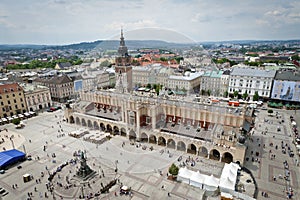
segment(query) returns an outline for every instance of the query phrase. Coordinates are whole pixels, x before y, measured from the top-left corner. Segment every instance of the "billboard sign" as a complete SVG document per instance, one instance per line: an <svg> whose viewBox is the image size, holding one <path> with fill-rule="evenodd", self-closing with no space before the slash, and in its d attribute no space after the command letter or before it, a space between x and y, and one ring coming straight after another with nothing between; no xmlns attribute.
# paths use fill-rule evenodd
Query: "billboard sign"
<svg viewBox="0 0 300 200"><path fill-rule="evenodd" d="M274 82L271 97L273 99L283 100L290 101L300 101L300 82L296 82L279 80L274 80Z"/></svg>

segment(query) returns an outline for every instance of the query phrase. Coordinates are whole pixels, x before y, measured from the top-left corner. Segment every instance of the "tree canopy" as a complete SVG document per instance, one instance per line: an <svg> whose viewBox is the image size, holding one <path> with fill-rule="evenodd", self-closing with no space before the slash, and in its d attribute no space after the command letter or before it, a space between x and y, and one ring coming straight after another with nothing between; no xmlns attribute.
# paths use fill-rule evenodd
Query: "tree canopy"
<svg viewBox="0 0 300 200"><path fill-rule="evenodd" d="M174 176L178 175L179 169L174 163L170 166L169 171L169 173L173 176Z"/></svg>
<svg viewBox="0 0 300 200"><path fill-rule="evenodd" d="M28 69L45 68L54 68L57 63L61 63L68 62L72 64L73 65L79 65L83 63L83 61L79 58L77 56L73 56L73 57L66 59L68 58L62 58L50 61L36 60L32 60L31 62L24 64L19 64L9 65L5 68L9 70L20 69Z"/></svg>

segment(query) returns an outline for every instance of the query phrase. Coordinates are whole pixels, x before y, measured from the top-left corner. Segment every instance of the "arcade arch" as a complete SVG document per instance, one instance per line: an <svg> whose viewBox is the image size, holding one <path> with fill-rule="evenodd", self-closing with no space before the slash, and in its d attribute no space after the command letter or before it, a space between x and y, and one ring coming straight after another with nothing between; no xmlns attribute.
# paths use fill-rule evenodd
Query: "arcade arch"
<svg viewBox="0 0 300 200"><path fill-rule="evenodd" d="M99 124L95 121L94 120L93 126L95 130L99 130Z"/></svg>
<svg viewBox="0 0 300 200"><path fill-rule="evenodd" d="M231 153L227 152L225 152L222 156L222 160L220 161L227 163L231 163L233 161L233 157Z"/></svg>
<svg viewBox="0 0 300 200"><path fill-rule="evenodd" d="M137 137L135 132L132 130L129 132L129 140L136 140Z"/></svg>
<svg viewBox="0 0 300 200"><path fill-rule="evenodd" d="M104 132L105 130L105 125L102 123L100 123L100 130Z"/></svg>
<svg viewBox="0 0 300 200"><path fill-rule="evenodd" d="M89 128L92 128L93 126L91 120L88 120L87 123Z"/></svg>
<svg viewBox="0 0 300 200"><path fill-rule="evenodd" d="M193 144L189 144L187 149L187 153L195 154L196 156L197 150L197 149L195 145Z"/></svg>
<svg viewBox="0 0 300 200"><path fill-rule="evenodd" d="M213 148L210 152L209 158L213 160L220 160L220 152L218 150L214 149Z"/></svg>
<svg viewBox="0 0 300 200"><path fill-rule="evenodd" d="M120 133L119 128L116 126L114 126L113 129L113 134L115 135L119 135Z"/></svg>
<svg viewBox="0 0 300 200"><path fill-rule="evenodd" d="M203 147L200 147L198 151L198 155L204 157L208 157L208 151L206 147L202 146Z"/></svg>
<svg viewBox="0 0 300 200"><path fill-rule="evenodd" d="M83 126L87 126L85 119L82 118L81 121L81 125Z"/></svg>
<svg viewBox="0 0 300 200"><path fill-rule="evenodd" d="M172 139L168 139L167 143L167 147L173 149L177 148L176 147L176 144L174 140Z"/></svg>
<svg viewBox="0 0 300 200"><path fill-rule="evenodd" d="M156 136L155 136L151 134L149 137L149 143L156 144L157 143L157 139Z"/></svg>
<svg viewBox="0 0 300 200"><path fill-rule="evenodd" d="M147 134L143 132L141 135L140 140L142 142L147 143L148 141L148 135Z"/></svg>
<svg viewBox="0 0 300 200"><path fill-rule="evenodd" d="M158 145L162 146L166 146L166 139L164 137L160 136L158 139Z"/></svg>
<svg viewBox="0 0 300 200"><path fill-rule="evenodd" d="M125 136L127 136L126 129L125 128L121 128L121 136L127 137Z"/></svg>
<svg viewBox="0 0 300 200"><path fill-rule="evenodd" d="M180 141L177 143L177 150L182 151L186 151L186 146L184 142Z"/></svg>
<svg viewBox="0 0 300 200"><path fill-rule="evenodd" d="M110 124L107 124L106 128L106 132L112 133L112 128Z"/></svg>
<svg viewBox="0 0 300 200"><path fill-rule="evenodd" d="M75 123L74 118L75 117L71 116L69 118L69 123L71 124Z"/></svg>

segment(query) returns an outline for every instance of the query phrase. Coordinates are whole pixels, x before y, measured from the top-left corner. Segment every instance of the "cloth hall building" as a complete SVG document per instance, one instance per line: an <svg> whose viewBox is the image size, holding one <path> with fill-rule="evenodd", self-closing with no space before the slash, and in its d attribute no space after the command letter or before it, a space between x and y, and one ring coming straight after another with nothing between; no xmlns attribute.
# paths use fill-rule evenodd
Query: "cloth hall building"
<svg viewBox="0 0 300 200"><path fill-rule="evenodd" d="M131 59L128 55L124 40L122 31L119 51L120 57L116 58L116 89L112 90L100 90L96 91L80 92L80 97L81 101L70 106L65 110L65 119L70 123L74 123L88 128L126 137L132 141L156 144L167 148L174 149L206 158L229 163L234 161L243 165L246 150L245 141L241 133L246 124L252 124L252 109L244 107L235 107L209 104L196 102L182 98L170 97L163 94L155 97L149 97L142 94L133 94L129 92L132 87L132 72L132 68L128 63Z"/></svg>

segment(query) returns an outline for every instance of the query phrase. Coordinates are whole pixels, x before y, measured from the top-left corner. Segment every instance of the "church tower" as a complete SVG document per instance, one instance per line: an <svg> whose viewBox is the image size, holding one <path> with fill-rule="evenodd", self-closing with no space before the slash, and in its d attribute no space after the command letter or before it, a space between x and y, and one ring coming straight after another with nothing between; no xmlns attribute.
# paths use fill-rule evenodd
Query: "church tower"
<svg viewBox="0 0 300 200"><path fill-rule="evenodd" d="M122 92L125 93L130 92L132 89L132 67L131 65L132 61L132 57L128 54L128 50L125 44L125 42L123 34L123 30L121 29L120 45L118 49L118 54L119 54L115 61L115 65L116 83L116 88L118 92Z"/></svg>

